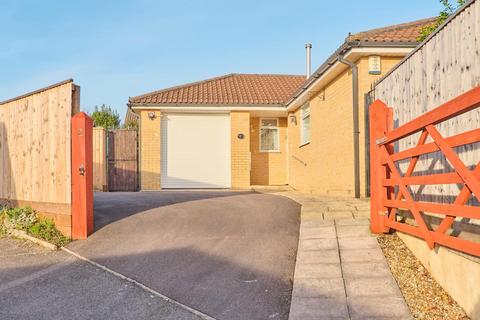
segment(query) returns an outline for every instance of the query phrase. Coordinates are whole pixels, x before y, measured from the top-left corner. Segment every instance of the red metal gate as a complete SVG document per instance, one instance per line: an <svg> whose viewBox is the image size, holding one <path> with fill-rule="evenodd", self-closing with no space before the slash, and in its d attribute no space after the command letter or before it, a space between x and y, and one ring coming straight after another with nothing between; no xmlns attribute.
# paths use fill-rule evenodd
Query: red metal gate
<svg viewBox="0 0 480 320"><path fill-rule="evenodd" d="M458 238L447 233L454 222L456 217L475 219L480 219L480 207L466 204L472 195L480 202L480 164L473 170L469 170L452 148L473 143L480 141L480 128L445 138L440 134L435 125L472 110L480 107L480 86L393 130L393 110L381 101L377 99L370 107L370 142L371 188L371 230L375 233L384 233L389 232L390 228L424 239L431 250L438 244L480 257L480 243ZM415 201L408 188L409 185L433 185L436 184L464 184L454 202L449 204L441 203ZM413 175L415 168L420 156L426 154L439 151L443 154L454 169L451 173L434 174L418 176ZM400 152L395 152L393 143L419 132L421 133L417 146ZM405 209L411 212L415 221L415 225L404 223L397 221L398 209ZM424 212L442 215L441 223L434 229L428 226L424 218ZM403 176L397 167L396 162L406 159L411 159L406 171ZM434 142L426 143L429 135Z"/></svg>

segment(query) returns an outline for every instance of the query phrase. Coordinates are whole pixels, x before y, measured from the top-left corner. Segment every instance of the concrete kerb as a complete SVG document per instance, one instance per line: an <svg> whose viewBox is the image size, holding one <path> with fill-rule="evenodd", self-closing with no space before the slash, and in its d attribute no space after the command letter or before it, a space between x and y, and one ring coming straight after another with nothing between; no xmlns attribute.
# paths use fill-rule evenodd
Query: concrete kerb
<svg viewBox="0 0 480 320"><path fill-rule="evenodd" d="M8 232L9 234L13 236L21 239L30 241L47 249L54 251L58 250L59 248L55 245L43 240L34 237L27 234L25 231L13 229Z"/></svg>

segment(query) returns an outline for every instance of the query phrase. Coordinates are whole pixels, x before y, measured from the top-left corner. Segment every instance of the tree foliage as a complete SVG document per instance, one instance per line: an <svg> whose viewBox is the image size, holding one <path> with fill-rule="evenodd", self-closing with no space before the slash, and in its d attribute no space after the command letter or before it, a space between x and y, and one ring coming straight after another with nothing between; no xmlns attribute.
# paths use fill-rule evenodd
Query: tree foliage
<svg viewBox="0 0 480 320"><path fill-rule="evenodd" d="M465 3L466 0L456 0L456 4L452 4L451 0L439 0L441 4L442 4L444 8L440 13L436 21L431 25L425 27L420 30L421 35L416 40L420 42L424 40L435 30L453 13L461 6Z"/></svg>
<svg viewBox="0 0 480 320"><path fill-rule="evenodd" d="M127 122L123 125L124 130L125 129L131 129L138 130L138 119L137 121L135 120L131 120Z"/></svg>
<svg viewBox="0 0 480 320"><path fill-rule="evenodd" d="M106 106L104 103L100 107L95 105L95 110L91 116L94 122L94 126L98 127L102 127L106 129L115 129L119 128L120 124L120 117L117 111L110 106Z"/></svg>

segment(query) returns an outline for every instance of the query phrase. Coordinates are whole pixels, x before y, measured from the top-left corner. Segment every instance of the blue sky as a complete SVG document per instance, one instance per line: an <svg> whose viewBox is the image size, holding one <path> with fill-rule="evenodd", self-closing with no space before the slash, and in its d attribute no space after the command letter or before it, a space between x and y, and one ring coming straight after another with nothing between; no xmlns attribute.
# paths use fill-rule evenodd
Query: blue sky
<svg viewBox="0 0 480 320"><path fill-rule="evenodd" d="M242 73L279 73L304 74L304 43L312 42L312 65L314 69L342 43L348 32L355 32L437 15L441 8L437 0L369 1L319 1L246 0L236 1L205 0L151 1L144 0L122 1L1 0L0 8L0 101L72 77L81 88L81 104L84 111L91 112L94 106L104 103L115 107L123 118L129 97L175 85L233 72Z"/></svg>

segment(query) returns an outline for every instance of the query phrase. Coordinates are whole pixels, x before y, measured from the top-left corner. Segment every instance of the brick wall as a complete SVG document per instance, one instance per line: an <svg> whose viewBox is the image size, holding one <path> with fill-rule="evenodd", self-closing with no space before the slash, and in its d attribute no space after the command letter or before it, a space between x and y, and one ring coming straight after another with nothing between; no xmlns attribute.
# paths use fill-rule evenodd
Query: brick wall
<svg viewBox="0 0 480 320"><path fill-rule="evenodd" d="M299 108L295 112L297 124L288 124L289 157L289 184L296 189L304 192L348 196L354 196L354 176L352 87L351 71L348 69L335 78L310 99L311 119L311 143L300 147L301 112ZM376 78L380 77L402 59L399 57L381 57L382 75L368 75L368 56L357 60L359 71L359 118L360 140L360 169L361 195L365 197L365 174L366 170L365 161L365 131L364 94L370 90L370 86Z"/></svg>
<svg viewBox="0 0 480 320"><path fill-rule="evenodd" d="M278 118L279 128L279 142L280 152L260 152L260 136L259 132L260 124L260 118L255 117L250 119L250 126L251 164L251 173L250 177L252 185L286 185L287 183L287 118Z"/></svg>
<svg viewBox="0 0 480 320"><path fill-rule="evenodd" d="M150 111L142 110L140 114L140 186L141 190L160 190L161 188L160 174L161 158L160 159L161 154L160 131L161 113L158 111ZM154 112L156 116L153 120L148 117L148 112Z"/></svg>
<svg viewBox="0 0 480 320"><path fill-rule="evenodd" d="M250 116L249 112L239 112L233 111L231 114L231 138L232 142L231 149L231 182L232 188L237 188L242 189L250 187ZM239 139L238 136L240 133L244 135L244 139Z"/></svg>

